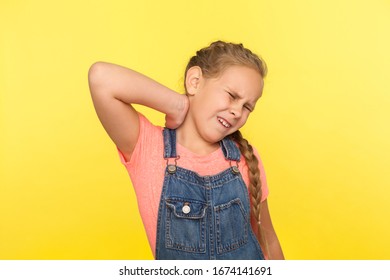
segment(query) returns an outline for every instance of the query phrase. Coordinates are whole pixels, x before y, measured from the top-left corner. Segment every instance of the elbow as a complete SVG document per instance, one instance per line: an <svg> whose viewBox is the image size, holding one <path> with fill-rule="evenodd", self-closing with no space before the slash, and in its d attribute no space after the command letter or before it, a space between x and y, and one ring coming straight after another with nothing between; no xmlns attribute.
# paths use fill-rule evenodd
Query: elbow
<svg viewBox="0 0 390 280"><path fill-rule="evenodd" d="M104 72L104 63L102 62L96 62L90 66L88 73L88 81L91 92L92 94L97 87L102 84L103 80Z"/></svg>

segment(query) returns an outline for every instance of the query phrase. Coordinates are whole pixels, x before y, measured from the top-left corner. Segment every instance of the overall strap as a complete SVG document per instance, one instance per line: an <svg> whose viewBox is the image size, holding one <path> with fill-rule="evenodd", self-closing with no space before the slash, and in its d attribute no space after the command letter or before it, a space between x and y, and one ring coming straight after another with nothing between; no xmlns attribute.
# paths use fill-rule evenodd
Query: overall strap
<svg viewBox="0 0 390 280"><path fill-rule="evenodd" d="M165 159L170 158L177 158L176 151L176 130L167 128L164 128L163 132L164 144L164 157Z"/></svg>
<svg viewBox="0 0 390 280"><path fill-rule="evenodd" d="M229 137L225 137L220 143L223 153L226 159L233 161L239 162L241 154L239 149L234 141Z"/></svg>

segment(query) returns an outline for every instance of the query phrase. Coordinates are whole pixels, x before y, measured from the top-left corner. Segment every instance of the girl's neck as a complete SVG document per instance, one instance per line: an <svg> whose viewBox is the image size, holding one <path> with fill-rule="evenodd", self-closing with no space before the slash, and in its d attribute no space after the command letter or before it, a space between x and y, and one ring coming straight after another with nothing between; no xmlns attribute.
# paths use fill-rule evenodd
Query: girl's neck
<svg viewBox="0 0 390 280"><path fill-rule="evenodd" d="M176 140L179 144L187 149L193 153L200 155L206 155L210 154L220 148L220 143L210 143L201 138L201 136L195 133L193 128L190 123L185 121L176 131Z"/></svg>

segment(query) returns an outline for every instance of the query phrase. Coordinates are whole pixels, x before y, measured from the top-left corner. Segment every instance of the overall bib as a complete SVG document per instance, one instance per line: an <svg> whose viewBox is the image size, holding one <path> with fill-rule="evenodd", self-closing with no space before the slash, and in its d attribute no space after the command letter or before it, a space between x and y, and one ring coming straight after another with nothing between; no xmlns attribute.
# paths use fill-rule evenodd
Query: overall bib
<svg viewBox="0 0 390 280"><path fill-rule="evenodd" d="M176 131L165 128L163 132L164 138L164 157L167 161L164 180L159 207L157 226L156 249L155 259L193 259L197 260L212 259L264 259L262 251L250 225L250 209L248 191L237 166L231 163L240 161L240 151L234 142L230 139L226 138L221 141L221 148L226 159L230 161L231 167L218 174L210 176L200 176L194 172L176 165L180 158L176 155Z"/></svg>

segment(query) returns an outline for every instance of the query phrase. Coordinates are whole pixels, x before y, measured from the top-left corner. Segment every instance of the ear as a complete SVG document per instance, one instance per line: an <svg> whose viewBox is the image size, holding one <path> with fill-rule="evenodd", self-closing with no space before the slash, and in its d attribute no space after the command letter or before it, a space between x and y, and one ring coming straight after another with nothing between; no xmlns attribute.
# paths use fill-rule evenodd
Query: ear
<svg viewBox="0 0 390 280"><path fill-rule="evenodd" d="M191 96L195 95L199 88L201 79L202 79L202 71L200 67L198 66L192 66L187 72L186 79L185 81L186 85L187 93Z"/></svg>

